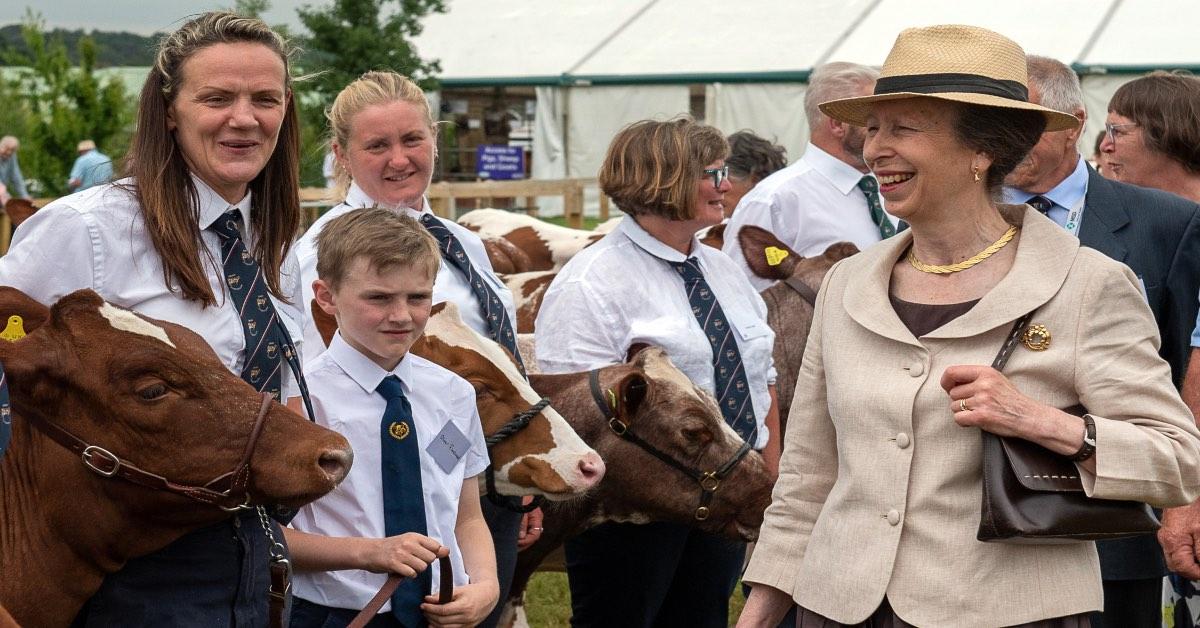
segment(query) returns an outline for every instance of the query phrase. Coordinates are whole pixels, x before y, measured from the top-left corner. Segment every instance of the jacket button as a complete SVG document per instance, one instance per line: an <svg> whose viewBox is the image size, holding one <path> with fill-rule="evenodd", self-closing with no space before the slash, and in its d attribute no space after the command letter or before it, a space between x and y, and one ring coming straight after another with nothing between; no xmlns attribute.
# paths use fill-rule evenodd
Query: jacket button
<svg viewBox="0 0 1200 628"><path fill-rule="evenodd" d="M910 437L905 433L899 433L896 437L895 441L897 445L900 449L905 449L911 444Z"/></svg>
<svg viewBox="0 0 1200 628"><path fill-rule="evenodd" d="M897 525L900 521L900 513L894 509L887 512L886 518L889 524L893 526Z"/></svg>
<svg viewBox="0 0 1200 628"><path fill-rule="evenodd" d="M909 366L904 368L906 369L911 377L920 377L924 372L924 365L920 362L914 362Z"/></svg>

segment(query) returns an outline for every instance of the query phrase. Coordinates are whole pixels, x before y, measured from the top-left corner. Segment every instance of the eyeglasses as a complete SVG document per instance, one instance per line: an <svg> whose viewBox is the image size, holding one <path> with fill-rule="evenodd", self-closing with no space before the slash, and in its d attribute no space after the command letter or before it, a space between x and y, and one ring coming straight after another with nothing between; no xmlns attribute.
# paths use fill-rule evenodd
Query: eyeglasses
<svg viewBox="0 0 1200 628"><path fill-rule="evenodd" d="M1104 125L1107 138L1110 142L1115 143L1118 134L1118 130L1127 127L1133 127L1139 124L1135 122L1119 124L1106 123ZM1124 132L1120 132L1121 135L1124 135Z"/></svg>
<svg viewBox="0 0 1200 628"><path fill-rule="evenodd" d="M703 175L712 177L714 189L719 189L723 181L729 178L729 167L726 165L721 168L713 169L706 169L703 171Z"/></svg>

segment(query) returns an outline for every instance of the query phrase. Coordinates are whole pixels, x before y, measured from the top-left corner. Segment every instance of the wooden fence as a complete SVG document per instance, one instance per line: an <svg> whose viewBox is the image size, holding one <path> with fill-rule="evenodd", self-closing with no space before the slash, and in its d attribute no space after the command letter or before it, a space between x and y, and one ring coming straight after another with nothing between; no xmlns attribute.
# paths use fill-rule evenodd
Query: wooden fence
<svg viewBox="0 0 1200 628"><path fill-rule="evenodd" d="M538 216L537 196L562 196L566 225L576 228L583 228L585 189L597 184L596 179L565 179L557 180L489 181L477 182L440 182L431 184L427 192L433 212L442 217L454 218L465 206L458 201L471 201L472 208L494 206L496 199L522 199L524 212L532 216ZM330 191L323 188L301 188L300 199L305 212L306 224L312 224L324 209L341 201L330 198ZM10 244L12 228L8 215L0 211L0 255L6 253ZM599 217L601 221L608 219L610 214L609 198L599 193ZM56 199L52 198L33 199L36 207L43 207Z"/></svg>

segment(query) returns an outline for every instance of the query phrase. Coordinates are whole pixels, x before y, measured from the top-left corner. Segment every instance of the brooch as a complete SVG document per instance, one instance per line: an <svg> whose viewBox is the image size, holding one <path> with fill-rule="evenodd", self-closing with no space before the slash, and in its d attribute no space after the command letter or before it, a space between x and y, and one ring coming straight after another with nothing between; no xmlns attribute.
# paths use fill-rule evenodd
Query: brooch
<svg viewBox="0 0 1200 628"><path fill-rule="evenodd" d="M1036 324L1028 327L1023 334L1021 338L1022 343L1028 348L1034 351L1043 351L1050 347L1051 335L1048 329L1044 325Z"/></svg>

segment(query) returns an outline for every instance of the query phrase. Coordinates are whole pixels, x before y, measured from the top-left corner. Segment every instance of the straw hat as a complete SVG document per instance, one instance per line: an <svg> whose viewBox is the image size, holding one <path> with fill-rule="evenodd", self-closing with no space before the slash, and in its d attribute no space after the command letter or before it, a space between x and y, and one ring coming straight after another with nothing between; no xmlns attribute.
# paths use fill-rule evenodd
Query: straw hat
<svg viewBox="0 0 1200 628"><path fill-rule="evenodd" d="M1071 115L1028 102L1026 54L1015 42L995 32L978 27L959 25L940 25L929 27L904 29L897 38L883 66L873 95L829 101L819 105L821 111L832 118L857 126L865 126L871 103L917 97L923 97L988 106L1041 112L1047 120L1046 132L1078 127L1081 121Z"/></svg>
<svg viewBox="0 0 1200 628"><path fill-rule="evenodd" d="M92 150L96 149L96 145L93 140L89 139L81 140L77 145L77 152L83 152Z"/></svg>

